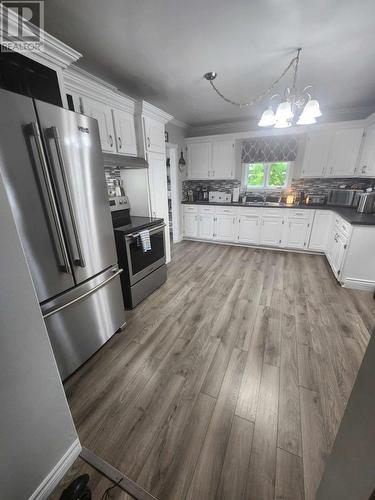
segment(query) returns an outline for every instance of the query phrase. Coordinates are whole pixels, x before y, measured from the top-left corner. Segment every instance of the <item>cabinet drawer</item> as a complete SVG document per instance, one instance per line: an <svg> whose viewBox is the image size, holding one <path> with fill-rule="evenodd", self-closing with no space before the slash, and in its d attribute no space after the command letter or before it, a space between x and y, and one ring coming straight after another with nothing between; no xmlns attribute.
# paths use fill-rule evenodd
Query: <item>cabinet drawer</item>
<svg viewBox="0 0 375 500"><path fill-rule="evenodd" d="M215 213L219 214L230 215L236 215L237 213L237 207L233 207L217 206L219 207L215 207Z"/></svg>
<svg viewBox="0 0 375 500"><path fill-rule="evenodd" d="M197 214L198 212L198 206L190 205L184 205L184 213L193 213Z"/></svg>
<svg viewBox="0 0 375 500"><path fill-rule="evenodd" d="M351 230L351 225L341 217L335 214L334 219L334 225L338 232L340 232L343 236L348 237L350 236Z"/></svg>
<svg viewBox="0 0 375 500"><path fill-rule="evenodd" d="M198 209L199 214L211 214L215 213L214 207L212 206L199 206Z"/></svg>
<svg viewBox="0 0 375 500"><path fill-rule="evenodd" d="M240 217L243 216L260 216L264 213L262 208L255 208L251 207L247 208L248 207L244 208L241 207L238 213Z"/></svg>
<svg viewBox="0 0 375 500"><path fill-rule="evenodd" d="M288 210L288 217L305 218L310 218L310 216L314 214L314 211L312 210Z"/></svg>

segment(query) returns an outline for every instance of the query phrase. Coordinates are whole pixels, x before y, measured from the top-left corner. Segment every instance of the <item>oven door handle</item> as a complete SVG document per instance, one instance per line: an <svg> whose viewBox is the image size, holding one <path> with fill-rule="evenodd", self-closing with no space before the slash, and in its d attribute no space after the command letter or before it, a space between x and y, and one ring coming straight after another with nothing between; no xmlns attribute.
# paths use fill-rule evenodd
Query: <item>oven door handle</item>
<svg viewBox="0 0 375 500"><path fill-rule="evenodd" d="M166 226L165 222L164 224L154 227L150 228L149 231L151 234L162 229ZM132 238L136 238L140 236L140 234L138 233L130 233L132 234L128 234L124 236L128 239Z"/></svg>

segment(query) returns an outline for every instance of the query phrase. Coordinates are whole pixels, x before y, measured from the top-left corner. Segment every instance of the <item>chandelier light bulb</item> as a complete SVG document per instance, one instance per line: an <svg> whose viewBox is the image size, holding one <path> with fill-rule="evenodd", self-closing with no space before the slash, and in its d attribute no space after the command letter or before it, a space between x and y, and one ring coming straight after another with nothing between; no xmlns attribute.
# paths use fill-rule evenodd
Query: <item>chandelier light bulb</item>
<svg viewBox="0 0 375 500"><path fill-rule="evenodd" d="M319 103L316 99L310 99L306 104L302 113L317 119L318 117L322 116Z"/></svg>
<svg viewBox="0 0 375 500"><path fill-rule="evenodd" d="M317 123L317 121L311 114L305 113L305 109L300 116L297 122L297 125L308 125Z"/></svg>
<svg viewBox="0 0 375 500"><path fill-rule="evenodd" d="M286 128L291 127L292 123L290 121L286 120L277 120L274 126L274 128Z"/></svg>
<svg viewBox="0 0 375 500"><path fill-rule="evenodd" d="M276 118L275 120L275 115L272 109L271 108L267 108L263 113L259 122L258 121L258 126L263 127L272 126L275 124Z"/></svg>
<svg viewBox="0 0 375 500"><path fill-rule="evenodd" d="M285 121L293 118L293 116L294 116L292 111L290 102L286 101L284 101L279 104L276 111L276 121Z"/></svg>

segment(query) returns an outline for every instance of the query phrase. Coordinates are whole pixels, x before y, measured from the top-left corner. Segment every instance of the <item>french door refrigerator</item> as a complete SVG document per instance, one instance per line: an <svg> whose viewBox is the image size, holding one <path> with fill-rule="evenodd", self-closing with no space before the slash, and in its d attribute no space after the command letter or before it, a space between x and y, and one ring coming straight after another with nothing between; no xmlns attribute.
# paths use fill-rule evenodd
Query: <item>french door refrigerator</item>
<svg viewBox="0 0 375 500"><path fill-rule="evenodd" d="M0 89L0 173L3 177L10 203L61 376L63 380L74 371L110 338L124 323L124 311L113 231L108 201L97 121L90 118L56 106Z"/></svg>

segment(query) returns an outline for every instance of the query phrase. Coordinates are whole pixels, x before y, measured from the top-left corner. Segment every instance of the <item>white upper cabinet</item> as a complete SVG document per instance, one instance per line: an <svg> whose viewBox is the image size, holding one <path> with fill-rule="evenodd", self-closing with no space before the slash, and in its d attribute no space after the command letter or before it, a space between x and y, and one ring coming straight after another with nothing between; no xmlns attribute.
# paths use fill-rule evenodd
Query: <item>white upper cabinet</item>
<svg viewBox="0 0 375 500"><path fill-rule="evenodd" d="M145 139L146 147L147 152L161 153L165 153L165 125L161 122L145 115L144 120Z"/></svg>
<svg viewBox="0 0 375 500"><path fill-rule="evenodd" d="M218 140L214 141L205 141L189 142L187 147L188 151L187 158L187 175L188 179L233 179L235 175L235 144L233 140Z"/></svg>
<svg viewBox="0 0 375 500"><path fill-rule="evenodd" d="M211 144L208 142L199 142L195 143L188 144L187 155L187 177L190 179L206 179L210 178L211 160Z"/></svg>
<svg viewBox="0 0 375 500"><path fill-rule="evenodd" d="M354 176L356 173L357 164L363 135L363 128L357 128L355 129L346 129L338 130L334 133L328 158L328 168L326 174L329 177L347 177Z"/></svg>
<svg viewBox="0 0 375 500"><path fill-rule="evenodd" d="M235 165L235 146L234 141L218 141L212 143L211 160L211 166L210 177L217 179L230 179L234 177Z"/></svg>
<svg viewBox="0 0 375 500"><path fill-rule="evenodd" d="M326 172L328 158L332 135L331 133L323 132L315 132L309 134L307 137L305 153L302 171L302 177L323 177Z"/></svg>
<svg viewBox="0 0 375 500"><path fill-rule="evenodd" d="M352 129L343 129L332 131L312 132L308 134L302 170L302 177L352 177L357 175L358 160L363 134L363 128L356 128Z"/></svg>
<svg viewBox="0 0 375 500"><path fill-rule="evenodd" d="M99 132L102 150L109 152L113 152L116 150L115 143L115 138L111 110L108 106L87 97L82 97L81 101L84 114L93 118L98 121Z"/></svg>
<svg viewBox="0 0 375 500"><path fill-rule="evenodd" d="M363 148L361 154L360 160L358 165L357 172L359 176L370 177L375 177L375 123L370 126L366 128L364 135Z"/></svg>
<svg viewBox="0 0 375 500"><path fill-rule="evenodd" d="M128 155L135 156L137 155L137 146L135 126L134 114L125 111L119 110L112 110L114 125L115 129L115 133L117 152Z"/></svg>

